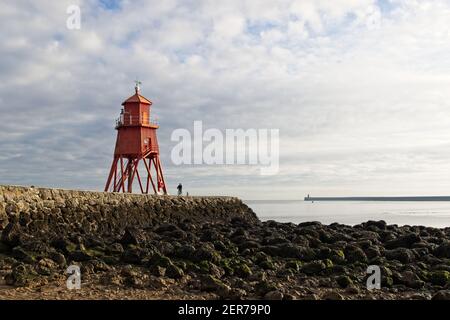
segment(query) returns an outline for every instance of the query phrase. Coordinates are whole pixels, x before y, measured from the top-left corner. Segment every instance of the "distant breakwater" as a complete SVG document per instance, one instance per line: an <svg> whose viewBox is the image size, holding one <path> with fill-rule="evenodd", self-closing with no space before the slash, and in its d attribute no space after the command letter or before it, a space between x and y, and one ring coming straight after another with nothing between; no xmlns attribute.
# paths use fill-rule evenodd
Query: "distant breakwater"
<svg viewBox="0 0 450 320"><path fill-rule="evenodd" d="M450 201L450 196L393 196L391 197L305 197L303 201Z"/></svg>

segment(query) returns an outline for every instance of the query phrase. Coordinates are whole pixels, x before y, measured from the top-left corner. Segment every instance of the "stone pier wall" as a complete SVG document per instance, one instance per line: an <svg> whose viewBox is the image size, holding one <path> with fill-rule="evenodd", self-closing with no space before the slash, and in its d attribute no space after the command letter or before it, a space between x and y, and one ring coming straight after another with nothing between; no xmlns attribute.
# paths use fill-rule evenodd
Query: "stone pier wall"
<svg viewBox="0 0 450 320"><path fill-rule="evenodd" d="M234 218L240 218L250 222L259 223L255 213L239 199L234 197L187 197L144 195L82 191L14 186L0 186L0 230L14 226L30 236L37 236L41 238L47 235L58 233L65 234L93 234L97 236L108 235L120 233L128 226L144 227L166 222L179 222L187 219L193 222L225 222Z"/></svg>

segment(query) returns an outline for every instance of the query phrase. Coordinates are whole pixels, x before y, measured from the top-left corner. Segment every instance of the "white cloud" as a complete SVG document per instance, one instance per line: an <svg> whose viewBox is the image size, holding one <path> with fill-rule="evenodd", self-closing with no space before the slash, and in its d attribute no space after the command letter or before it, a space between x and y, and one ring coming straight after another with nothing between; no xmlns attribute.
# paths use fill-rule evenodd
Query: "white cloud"
<svg viewBox="0 0 450 320"><path fill-rule="evenodd" d="M225 15L227 16L218 17L214 22L214 33L220 38L230 39L242 33L244 29L245 25L245 21L243 17L239 15Z"/></svg>

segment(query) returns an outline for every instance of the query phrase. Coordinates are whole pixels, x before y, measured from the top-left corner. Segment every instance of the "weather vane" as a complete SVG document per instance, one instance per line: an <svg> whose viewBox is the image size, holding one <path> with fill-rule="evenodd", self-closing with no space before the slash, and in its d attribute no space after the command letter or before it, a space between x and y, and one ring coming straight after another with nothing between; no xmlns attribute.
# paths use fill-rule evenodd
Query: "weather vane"
<svg viewBox="0 0 450 320"><path fill-rule="evenodd" d="M136 92L139 92L140 90L140 86L142 83L141 81L137 80L135 80L135 85L136 83L135 88Z"/></svg>

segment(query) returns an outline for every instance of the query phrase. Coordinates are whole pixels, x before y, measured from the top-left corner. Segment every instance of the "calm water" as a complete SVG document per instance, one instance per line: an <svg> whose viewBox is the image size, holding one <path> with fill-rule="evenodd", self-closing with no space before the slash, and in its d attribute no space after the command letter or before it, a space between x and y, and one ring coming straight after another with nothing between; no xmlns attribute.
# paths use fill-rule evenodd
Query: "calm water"
<svg viewBox="0 0 450 320"><path fill-rule="evenodd" d="M244 202L252 208L261 220L274 220L282 222L289 222L298 223L308 221L319 221L325 224L336 222L344 224L353 225L370 220L385 220L388 224L409 225L422 225L442 228L443 227L450 227L450 202L410 202L388 201L379 202L377 201L334 201L314 202L314 203L303 201L249 201Z"/></svg>

